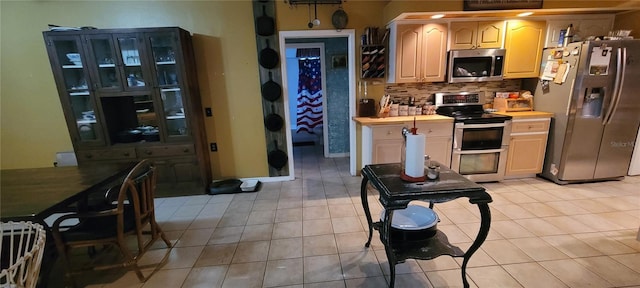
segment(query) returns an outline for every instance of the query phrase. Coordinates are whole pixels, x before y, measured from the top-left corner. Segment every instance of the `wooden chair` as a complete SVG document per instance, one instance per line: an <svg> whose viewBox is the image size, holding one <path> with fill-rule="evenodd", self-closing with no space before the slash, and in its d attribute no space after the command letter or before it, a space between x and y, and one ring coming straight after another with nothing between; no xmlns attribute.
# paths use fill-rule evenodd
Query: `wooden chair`
<svg viewBox="0 0 640 288"><path fill-rule="evenodd" d="M52 227L52 234L58 251L66 270L66 279L71 285L76 286L72 276L88 269L98 270L122 267L132 267L142 283L147 280L141 271L137 263L140 258L153 244L157 239L161 238L167 246L171 248L171 244L155 220L154 201L154 195L156 187L156 169L150 160L141 160L127 175L117 190L117 197L112 206L105 206L106 210L81 212L64 215L56 220ZM74 270L70 261L70 252L73 248L86 247L95 247L99 245L112 245L118 248L123 258L120 263L112 263L105 265L93 265L85 269ZM124 238L134 234L137 241L137 251L131 251ZM75 219L79 221L77 225L70 227L61 226L64 220Z"/></svg>

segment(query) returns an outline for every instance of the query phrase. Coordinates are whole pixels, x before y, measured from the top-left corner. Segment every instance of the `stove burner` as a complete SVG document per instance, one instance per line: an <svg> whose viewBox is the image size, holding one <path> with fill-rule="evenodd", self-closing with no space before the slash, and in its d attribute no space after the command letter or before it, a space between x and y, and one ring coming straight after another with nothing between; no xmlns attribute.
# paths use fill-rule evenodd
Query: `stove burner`
<svg viewBox="0 0 640 288"><path fill-rule="evenodd" d="M510 116L487 113L484 112L482 105L478 104L466 104L468 105L445 106L441 106L437 108L436 113L440 115L446 116L453 117L457 123L473 124L496 123L502 123L513 118Z"/></svg>

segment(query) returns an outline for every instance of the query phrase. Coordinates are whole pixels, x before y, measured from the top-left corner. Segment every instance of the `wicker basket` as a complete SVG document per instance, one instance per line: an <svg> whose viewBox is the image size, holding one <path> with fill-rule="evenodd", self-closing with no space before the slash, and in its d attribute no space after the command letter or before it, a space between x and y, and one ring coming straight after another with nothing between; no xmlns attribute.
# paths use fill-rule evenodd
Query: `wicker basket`
<svg viewBox="0 0 640 288"><path fill-rule="evenodd" d="M0 257L1 261L0 282L0 287L35 287L37 283L45 245L46 233L42 225L30 222L9 222L0 222Z"/></svg>

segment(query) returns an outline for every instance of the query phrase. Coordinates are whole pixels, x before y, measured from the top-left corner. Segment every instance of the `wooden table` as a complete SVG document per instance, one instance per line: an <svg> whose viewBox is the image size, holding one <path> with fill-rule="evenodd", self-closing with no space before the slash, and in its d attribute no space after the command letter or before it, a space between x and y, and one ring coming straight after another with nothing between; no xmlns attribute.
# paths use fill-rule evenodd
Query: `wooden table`
<svg viewBox="0 0 640 288"><path fill-rule="evenodd" d="M369 247L371 241L373 229L379 230L381 241L384 245L390 268L390 287L394 287L395 275L395 265L407 259L418 259L429 260L444 255L464 258L461 269L464 288L470 286L466 278L466 267L471 256L477 251L488 235L491 219L488 203L492 202L492 198L481 185L474 183L455 172L441 165L440 177L436 180L414 183L402 181L400 177L401 164L378 164L376 165L367 165L362 169L361 198L369 228L369 236L365 247ZM406 208L410 201L419 200L430 202L431 208L435 204L454 200L461 197L468 198L470 203L478 206L481 217L480 227L476 238L470 248L465 252L449 243L445 234L438 230L433 237L420 241L418 246L414 241L409 245L390 237L390 233L394 210ZM379 200L386 212L383 220L373 223L367 199L367 186L369 182L379 193Z"/></svg>
<svg viewBox="0 0 640 288"><path fill-rule="evenodd" d="M68 211L77 208L77 204L85 200L90 193L97 192L117 184L116 180L121 180L133 167L137 163L128 163L124 164L106 164L82 166L37 168L29 169L0 170L0 217L3 221L30 221L42 224L47 232L46 243L38 287L46 287L48 277L57 256L56 250L50 228L44 220L48 217L56 213Z"/></svg>
<svg viewBox="0 0 640 288"><path fill-rule="evenodd" d="M125 164L107 164L83 166L57 167L7 170L0 170L0 217L3 221L16 220L34 221L47 226L44 222L45 218L76 203L89 193L102 189L116 180L126 175L136 163L127 163Z"/></svg>

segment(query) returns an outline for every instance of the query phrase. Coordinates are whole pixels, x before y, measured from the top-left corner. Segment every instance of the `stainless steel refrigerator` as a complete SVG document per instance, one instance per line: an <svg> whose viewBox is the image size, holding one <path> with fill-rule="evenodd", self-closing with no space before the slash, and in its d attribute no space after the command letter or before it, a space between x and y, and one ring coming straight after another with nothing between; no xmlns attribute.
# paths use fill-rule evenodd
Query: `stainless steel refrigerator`
<svg viewBox="0 0 640 288"><path fill-rule="evenodd" d="M524 83L524 88L531 88L534 84L534 109L554 113L552 120L543 169L541 176L560 184L595 181L620 178L627 174L640 122L640 40L608 40L572 43L565 47L544 49L541 67L541 77L548 80L539 79Z"/></svg>

